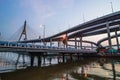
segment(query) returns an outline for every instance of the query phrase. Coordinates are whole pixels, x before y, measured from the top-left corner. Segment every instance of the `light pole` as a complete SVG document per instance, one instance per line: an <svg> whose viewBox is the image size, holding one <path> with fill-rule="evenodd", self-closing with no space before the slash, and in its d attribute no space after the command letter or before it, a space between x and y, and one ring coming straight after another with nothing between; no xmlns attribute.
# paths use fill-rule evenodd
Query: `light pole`
<svg viewBox="0 0 120 80"><path fill-rule="evenodd" d="M44 27L43 28L43 38L45 38L45 25L40 25L40 28Z"/></svg>
<svg viewBox="0 0 120 80"><path fill-rule="evenodd" d="M43 26L43 43L46 47L46 44L44 40L45 38L45 25L40 25L41 29Z"/></svg>
<svg viewBox="0 0 120 80"><path fill-rule="evenodd" d="M113 7L112 1L111 3L110 1L112 13L114 12Z"/></svg>
<svg viewBox="0 0 120 80"><path fill-rule="evenodd" d="M45 25L43 25L44 30L43 34L44 32L43 36L45 39Z"/></svg>

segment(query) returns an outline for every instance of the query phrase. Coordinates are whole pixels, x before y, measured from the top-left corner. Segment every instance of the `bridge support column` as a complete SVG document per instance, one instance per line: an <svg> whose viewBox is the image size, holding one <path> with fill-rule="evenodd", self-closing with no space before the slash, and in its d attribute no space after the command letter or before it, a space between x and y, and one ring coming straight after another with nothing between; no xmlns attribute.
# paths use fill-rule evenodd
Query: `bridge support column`
<svg viewBox="0 0 120 80"><path fill-rule="evenodd" d="M119 48L119 43L117 30L115 30L116 39L117 45L118 50Z"/></svg>
<svg viewBox="0 0 120 80"><path fill-rule="evenodd" d="M38 67L41 67L41 55L36 56L38 57Z"/></svg>
<svg viewBox="0 0 120 80"><path fill-rule="evenodd" d="M66 48L68 48L68 37L66 33Z"/></svg>
<svg viewBox="0 0 120 80"><path fill-rule="evenodd" d="M62 53L62 58L64 64L65 62L65 55L66 54Z"/></svg>
<svg viewBox="0 0 120 80"><path fill-rule="evenodd" d="M93 49L93 44L91 42L91 49Z"/></svg>
<svg viewBox="0 0 120 80"><path fill-rule="evenodd" d="M80 46L82 50L82 37L80 37Z"/></svg>
<svg viewBox="0 0 120 80"><path fill-rule="evenodd" d="M70 55L70 59L72 62L73 59L73 55L71 53Z"/></svg>
<svg viewBox="0 0 120 80"><path fill-rule="evenodd" d="M18 54L17 60L15 64L16 69L17 69L18 61L19 63L20 54Z"/></svg>
<svg viewBox="0 0 120 80"><path fill-rule="evenodd" d="M77 55L78 60L80 60L80 56L78 52Z"/></svg>
<svg viewBox="0 0 120 80"><path fill-rule="evenodd" d="M110 35L109 23L107 21L106 24L108 37L109 48L112 48L111 36Z"/></svg>
<svg viewBox="0 0 120 80"><path fill-rule="evenodd" d="M57 58L58 58L58 63L59 63L63 62L61 60L61 55L60 52Z"/></svg>
<svg viewBox="0 0 120 80"><path fill-rule="evenodd" d="M30 56L31 58L30 62L31 60L30 66L33 67L34 63L34 55L31 54Z"/></svg>
<svg viewBox="0 0 120 80"><path fill-rule="evenodd" d="M75 49L77 49L77 38L75 36Z"/></svg>
<svg viewBox="0 0 120 80"><path fill-rule="evenodd" d="M80 49L80 42L78 42L78 49Z"/></svg>
<svg viewBox="0 0 120 80"><path fill-rule="evenodd" d="M25 56L26 55L22 54L23 61L23 65L25 65Z"/></svg>
<svg viewBox="0 0 120 80"><path fill-rule="evenodd" d="M58 40L58 48L60 48L60 44Z"/></svg>
<svg viewBox="0 0 120 80"><path fill-rule="evenodd" d="M52 47L52 39L50 39L50 47Z"/></svg>
<svg viewBox="0 0 120 80"><path fill-rule="evenodd" d="M43 63L45 66L46 62L45 60L46 56L45 55L47 54L44 54L43 57Z"/></svg>

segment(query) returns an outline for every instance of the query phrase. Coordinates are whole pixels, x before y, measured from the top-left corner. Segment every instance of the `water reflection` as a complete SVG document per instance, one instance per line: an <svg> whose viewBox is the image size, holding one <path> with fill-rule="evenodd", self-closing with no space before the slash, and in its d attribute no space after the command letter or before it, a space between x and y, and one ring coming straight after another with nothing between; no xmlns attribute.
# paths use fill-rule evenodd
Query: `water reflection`
<svg viewBox="0 0 120 80"><path fill-rule="evenodd" d="M120 80L120 59L104 58L83 58L81 57L79 61L71 61L64 63L56 64L49 66L39 68L37 67L31 68L31 67L24 70L17 71L9 73L0 74L0 75L2 79L3 80L14 80L12 79L17 80ZM57 59L52 59L51 62L52 65L52 61L56 60ZM17 77L14 77L15 76Z"/></svg>
<svg viewBox="0 0 120 80"><path fill-rule="evenodd" d="M68 75L66 76L64 75L61 79L59 78L60 80L120 80L120 69L119 65L120 67L119 59L102 58L99 58L92 62L91 60L91 62L80 66L76 66L77 68L72 71L68 72L70 73L63 73ZM56 78L53 80L57 80L58 78Z"/></svg>

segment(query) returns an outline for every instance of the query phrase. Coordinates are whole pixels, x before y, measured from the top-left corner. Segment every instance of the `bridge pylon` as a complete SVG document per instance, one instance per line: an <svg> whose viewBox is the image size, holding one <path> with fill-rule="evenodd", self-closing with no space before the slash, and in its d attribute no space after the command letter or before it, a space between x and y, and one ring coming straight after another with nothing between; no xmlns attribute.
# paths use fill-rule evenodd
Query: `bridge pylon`
<svg viewBox="0 0 120 80"><path fill-rule="evenodd" d="M27 40L27 36L26 29L26 20L25 20L22 32L20 36L18 41L20 41L23 35L25 36L24 40Z"/></svg>

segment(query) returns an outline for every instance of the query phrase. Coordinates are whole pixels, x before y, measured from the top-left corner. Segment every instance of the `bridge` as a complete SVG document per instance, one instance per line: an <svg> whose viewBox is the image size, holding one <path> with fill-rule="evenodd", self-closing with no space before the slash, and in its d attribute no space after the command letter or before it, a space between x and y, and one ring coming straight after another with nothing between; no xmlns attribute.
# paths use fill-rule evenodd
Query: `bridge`
<svg viewBox="0 0 120 80"><path fill-rule="evenodd" d="M73 45L77 48L79 48L82 44L82 42L85 42L81 39L88 36L92 36L101 34L105 34L105 32L108 36L108 39L107 39L109 43L109 46L111 49L112 45L111 41L111 37L110 33L113 32L115 32L116 40L119 40L118 39L118 35L117 31L118 33L120 26L120 11L119 11L117 12L116 12L100 17L90 21L86 22L82 24L80 24L74 27L62 32L46 38L40 39L36 39L32 40L20 41L23 42L27 43L32 42L47 42L51 43L56 41L59 44L60 41L63 41L66 47L67 47L71 46L69 44L70 41L72 41L76 44ZM96 45L101 46L101 45L94 42L91 42L92 44L95 43ZM117 42L117 46L119 44L118 41ZM79 37L79 41L78 39ZM99 43L99 40L98 41ZM58 46L59 48L59 45Z"/></svg>
<svg viewBox="0 0 120 80"><path fill-rule="evenodd" d="M11 42L7 41L0 41L0 52L25 52L29 55L31 56L31 66L33 66L34 58L36 55L38 58L38 67L41 63L41 55L45 55L49 53L54 53L54 55L62 55L63 59L63 63L65 55L70 55L72 57L71 55L77 55L79 59L80 54L81 55L91 54L97 53L96 49L102 46L101 43L102 42L106 40L108 40L109 46L109 48L112 48L112 43L111 39L113 38L110 33L113 32L115 32L114 38L116 38L116 40L118 48L119 50L119 42L118 38L119 34L117 32L119 31L120 27L120 11L118 11L95 19L78 25L73 27L69 29L54 35L49 37L42 38L30 40L27 39L26 28L26 20L24 23L23 29L20 36L18 41ZM98 42L94 42L83 40L84 37L92 36L101 34L105 34L105 32L108 36L107 39L102 40L98 40ZM84 46L83 43L88 43L92 45L90 46ZM22 36L24 36L26 37L22 40L21 41ZM43 43L45 45L40 45L39 43ZM53 43L57 44L55 45L57 46L53 46Z"/></svg>

